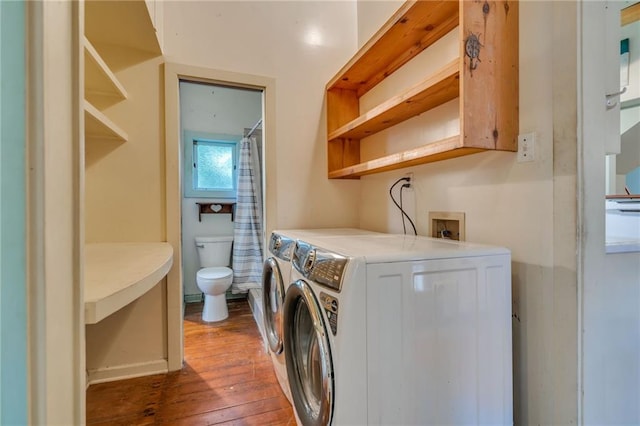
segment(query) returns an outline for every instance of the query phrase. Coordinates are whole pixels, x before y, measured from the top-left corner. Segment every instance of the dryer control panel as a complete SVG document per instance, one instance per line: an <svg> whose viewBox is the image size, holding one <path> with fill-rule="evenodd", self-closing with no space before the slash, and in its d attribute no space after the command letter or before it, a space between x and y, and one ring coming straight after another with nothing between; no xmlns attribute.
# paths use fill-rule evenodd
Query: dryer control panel
<svg viewBox="0 0 640 426"><path fill-rule="evenodd" d="M273 232L269 241L269 249L272 254L282 260L287 261L291 261L291 253L295 240L285 236Z"/></svg>
<svg viewBox="0 0 640 426"><path fill-rule="evenodd" d="M327 287L339 292L341 289L342 280L348 259L344 256L315 247L305 242L298 241L294 250L292 262L295 268L306 278Z"/></svg>

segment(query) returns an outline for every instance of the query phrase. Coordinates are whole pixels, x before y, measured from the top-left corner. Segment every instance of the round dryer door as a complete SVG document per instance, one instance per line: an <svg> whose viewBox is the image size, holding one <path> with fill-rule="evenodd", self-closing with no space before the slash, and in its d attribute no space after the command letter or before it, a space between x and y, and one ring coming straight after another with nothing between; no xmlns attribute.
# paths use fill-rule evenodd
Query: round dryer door
<svg viewBox="0 0 640 426"><path fill-rule="evenodd" d="M284 326L285 358L292 398L297 416L305 426L324 426L330 424L333 411L333 395L334 389L333 370L328 333L324 322L320 305L309 284L302 280L299 280L289 286L286 293L283 320Z"/></svg>
<svg viewBox="0 0 640 426"><path fill-rule="evenodd" d="M282 337L283 333L282 324L282 312L284 300L284 285L281 272L277 262L274 258L269 258L264 262L262 278L263 298L263 311L266 334L269 346L271 351L276 354L280 354L283 349L283 342Z"/></svg>

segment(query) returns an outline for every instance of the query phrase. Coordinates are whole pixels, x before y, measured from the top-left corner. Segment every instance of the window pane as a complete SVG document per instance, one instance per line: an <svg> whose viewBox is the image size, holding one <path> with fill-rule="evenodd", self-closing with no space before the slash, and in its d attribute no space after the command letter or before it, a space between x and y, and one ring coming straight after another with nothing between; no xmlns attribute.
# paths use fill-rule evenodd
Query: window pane
<svg viewBox="0 0 640 426"><path fill-rule="evenodd" d="M197 156L196 161L196 189L210 189L233 190L233 145L209 144L198 143L196 146L196 152Z"/></svg>

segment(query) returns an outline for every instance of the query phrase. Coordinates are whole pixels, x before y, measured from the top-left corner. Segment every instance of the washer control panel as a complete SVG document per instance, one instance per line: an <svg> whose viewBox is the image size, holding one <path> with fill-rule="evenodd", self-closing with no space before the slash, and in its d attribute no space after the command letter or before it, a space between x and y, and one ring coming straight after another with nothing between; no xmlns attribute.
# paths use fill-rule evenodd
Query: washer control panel
<svg viewBox="0 0 640 426"><path fill-rule="evenodd" d="M331 330L334 336L335 336L337 332L338 318L338 300L334 297L330 296L323 292L320 292L320 301L322 305L325 310Z"/></svg>
<svg viewBox="0 0 640 426"><path fill-rule="evenodd" d="M342 279L348 262L347 258L338 254L326 251L320 248L314 247L307 243L298 240L293 253L293 265L304 277L317 283L337 291L341 290Z"/></svg>

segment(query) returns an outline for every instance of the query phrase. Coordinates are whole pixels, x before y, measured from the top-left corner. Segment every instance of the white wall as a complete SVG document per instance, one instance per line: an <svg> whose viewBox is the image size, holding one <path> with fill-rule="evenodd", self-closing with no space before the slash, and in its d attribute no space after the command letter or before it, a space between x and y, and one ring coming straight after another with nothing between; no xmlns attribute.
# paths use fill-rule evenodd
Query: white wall
<svg viewBox="0 0 640 426"><path fill-rule="evenodd" d="M355 51L356 37L356 2L326 2L320 1L298 2L203 2L181 1L165 3L164 47L167 61L274 78L276 82L276 113L274 122L267 122L266 126L276 126L276 140L265 140L266 150L275 149L277 153L277 164L266 164L267 168L276 167L275 180L267 181L266 186L275 187L277 210L274 227L283 228L321 226L354 226L358 225L359 181L329 181L326 177L326 122L324 108L324 86Z"/></svg>
<svg viewBox="0 0 640 426"><path fill-rule="evenodd" d="M400 215L389 199L388 191L391 184L407 172L414 172L414 191L405 201L421 235L428 235L428 211L460 211L466 213L466 240L504 246L512 250L513 272L514 411L516 424L568 424L577 420L576 391L576 351L575 224L575 157L570 149L575 143L575 43L575 37L560 35L561 31L575 31L575 11L562 9L551 2L520 2L520 133L536 132L536 161L517 164L515 152L489 152L362 178L360 227L389 232L402 232ZM422 137L440 138L457 129L457 104L453 102L364 140L362 152L365 157L375 152L406 149ZM391 89L408 86L421 75L444 64L449 56L457 54L457 30L408 64L361 100L361 105L374 104L387 96ZM386 2L386 9L378 2L359 1L358 10L360 45L398 8L398 2ZM557 64L564 60L573 65L567 68L564 78ZM553 104L565 99L567 105Z"/></svg>
<svg viewBox="0 0 640 426"><path fill-rule="evenodd" d="M238 141L242 136L245 128L252 128L262 116L262 95L261 91L235 89L223 87L197 84L181 83L180 96L181 124L183 130L202 132L212 134L239 135ZM198 219L198 207L195 203L200 201L207 202L215 201L211 199L188 198L182 197L182 228L183 280L185 296L194 295L201 293L196 284L196 274L199 266L195 242L195 236L226 235L233 235L233 223L229 214L203 214L201 223Z"/></svg>
<svg viewBox="0 0 640 426"><path fill-rule="evenodd" d="M583 172L579 181L581 188L579 200L583 206L580 224L583 241L579 251L583 262L580 266L583 282L581 303L583 307L580 331L582 335L581 355L583 424L640 424L640 364L640 253L605 254L603 247L605 240L605 223L602 199L605 193L605 172L602 160L605 151L602 143L609 130L602 125L608 114L615 111L606 111L601 104L604 94L613 92L603 77L611 70L617 71L617 61L607 62L600 59L619 48L617 36L611 37L610 30L600 24L606 15L604 2L582 2L581 7L582 24L581 29L582 44L581 49L582 76L581 147L580 159Z"/></svg>
<svg viewBox="0 0 640 426"><path fill-rule="evenodd" d="M587 321L586 348L589 352L585 363L587 391L585 395L585 420L587 424L640 424L640 347L640 253L606 254L603 280L590 289L588 303L589 309Z"/></svg>

